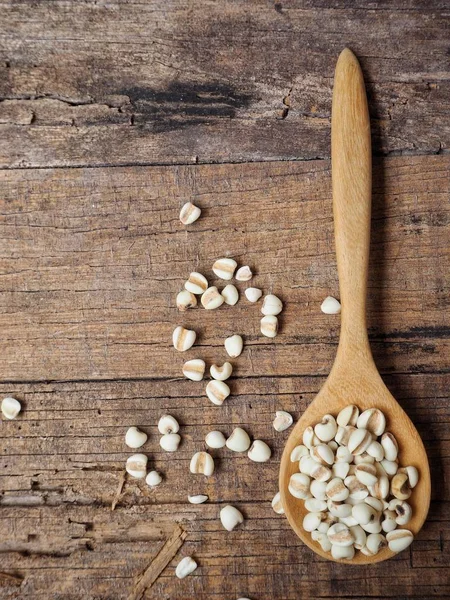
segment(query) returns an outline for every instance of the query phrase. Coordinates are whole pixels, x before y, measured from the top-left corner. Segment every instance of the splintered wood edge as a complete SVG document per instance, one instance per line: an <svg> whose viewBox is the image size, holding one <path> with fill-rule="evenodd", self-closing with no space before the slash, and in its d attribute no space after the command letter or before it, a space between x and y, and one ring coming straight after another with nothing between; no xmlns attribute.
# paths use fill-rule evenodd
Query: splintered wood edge
<svg viewBox="0 0 450 600"><path fill-rule="evenodd" d="M174 557L183 544L188 533L176 524L171 535L166 541L158 553L141 576L138 577L130 594L128 595L127 600L140 600L145 591L151 587L164 569Z"/></svg>
<svg viewBox="0 0 450 600"><path fill-rule="evenodd" d="M118 486L112 501L111 506L111 511L114 511L120 499L125 485L126 477L127 474L125 468L122 473L120 475Z"/></svg>

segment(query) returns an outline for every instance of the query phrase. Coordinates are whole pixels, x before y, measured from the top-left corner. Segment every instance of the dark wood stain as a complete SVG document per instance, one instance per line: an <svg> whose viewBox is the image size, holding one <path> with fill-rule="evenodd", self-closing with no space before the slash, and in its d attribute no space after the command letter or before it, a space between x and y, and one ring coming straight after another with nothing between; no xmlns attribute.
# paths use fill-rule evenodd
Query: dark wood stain
<svg viewBox="0 0 450 600"><path fill-rule="evenodd" d="M233 87L218 83L205 84L199 83L182 83L178 81L172 83L164 90L136 87L117 90L117 95L125 95L129 97L134 116L134 124L144 126L151 126L153 131L160 133L191 127L214 121L216 118L231 119L235 117L237 109L248 107L251 101L251 96L244 94L237 93Z"/></svg>
<svg viewBox="0 0 450 600"><path fill-rule="evenodd" d="M119 9L105 3L44 3L27 1L7 4L1 9L5 32L10 32L0 73L0 167L67 166L239 162L267 160L307 160L329 157L330 111L334 63L343 46L349 45L362 61L369 93L375 155L447 153L449 136L448 20L445 2L420 3L401 0L382 6L340 2L295 0L291 2L236 3L219 9L215 3L199 4L176 0L168 6L163 0L121 3ZM282 101L291 88L289 109Z"/></svg>

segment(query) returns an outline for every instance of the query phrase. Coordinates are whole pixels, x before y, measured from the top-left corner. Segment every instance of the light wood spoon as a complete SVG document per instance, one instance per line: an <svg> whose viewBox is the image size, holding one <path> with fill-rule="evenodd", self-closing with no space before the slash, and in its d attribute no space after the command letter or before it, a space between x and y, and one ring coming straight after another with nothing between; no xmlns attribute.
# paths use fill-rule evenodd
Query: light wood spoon
<svg viewBox="0 0 450 600"><path fill-rule="evenodd" d="M303 530L302 521L306 513L303 500L294 498L287 489L291 475L298 471L298 463L289 461L294 446L301 444L304 429L321 421L324 414L329 413L336 416L345 405L354 404L362 410L376 406L386 415L386 430L392 432L399 443L399 466L415 466L419 472L419 482L408 499L413 511L413 518L405 527L416 535L425 521L429 509L431 484L427 455L416 428L384 384L372 358L366 327L366 305L370 228L371 198L371 152L370 123L363 77L358 61L350 49L345 49L338 59L335 75L332 109L332 178L335 239L341 303L341 330L337 355L330 374L321 390L297 423L288 440L281 461L279 481L282 503L290 525L305 544L322 557L332 560L331 554L323 551L318 543L313 541L310 533ZM386 547L375 556L366 556L357 550L354 559L337 561L342 563L361 564L375 563L390 558L394 554Z"/></svg>

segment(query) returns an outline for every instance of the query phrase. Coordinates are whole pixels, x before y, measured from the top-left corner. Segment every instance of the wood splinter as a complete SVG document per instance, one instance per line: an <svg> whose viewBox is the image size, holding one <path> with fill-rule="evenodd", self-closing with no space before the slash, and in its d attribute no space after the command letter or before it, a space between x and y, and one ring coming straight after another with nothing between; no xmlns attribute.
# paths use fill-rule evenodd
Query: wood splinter
<svg viewBox="0 0 450 600"><path fill-rule="evenodd" d="M118 486L115 494L111 504L111 511L114 511L117 504L122 494L126 479L126 472L125 470L121 473Z"/></svg>
<svg viewBox="0 0 450 600"><path fill-rule="evenodd" d="M12 574L8 573L0 572L0 586L11 586L20 587L24 581L24 577L20 575Z"/></svg>

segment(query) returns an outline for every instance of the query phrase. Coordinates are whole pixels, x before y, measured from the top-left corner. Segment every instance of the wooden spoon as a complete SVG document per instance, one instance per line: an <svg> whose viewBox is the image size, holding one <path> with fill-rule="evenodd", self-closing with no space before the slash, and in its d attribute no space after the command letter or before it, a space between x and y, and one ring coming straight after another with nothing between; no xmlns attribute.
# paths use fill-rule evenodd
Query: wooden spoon
<svg viewBox="0 0 450 600"><path fill-rule="evenodd" d="M294 498L287 489L291 475L298 471L298 463L289 461L291 452L296 445L301 444L304 429L321 421L324 414L329 413L336 416L345 405L354 404L362 410L377 406L387 418L386 430L392 432L399 443L399 466L415 466L419 472L419 482L408 499L413 511L413 518L405 527L416 535L426 519L430 501L430 475L427 457L422 441L412 422L385 386L372 358L366 327L366 305L370 228L371 196L371 154L370 123L363 77L358 61L350 49L344 49L338 60L335 75L332 109L332 180L335 239L342 308L340 340L335 361L330 374L321 390L297 423L288 440L281 461L279 481L282 503L290 525L307 546L323 557L333 561L331 554L323 551L318 543L313 541L310 533L303 530L302 521L306 513L303 500ZM356 550L354 559L339 562L355 564L375 563L390 558L394 554L387 547L371 558Z"/></svg>

